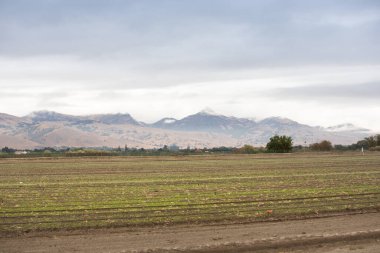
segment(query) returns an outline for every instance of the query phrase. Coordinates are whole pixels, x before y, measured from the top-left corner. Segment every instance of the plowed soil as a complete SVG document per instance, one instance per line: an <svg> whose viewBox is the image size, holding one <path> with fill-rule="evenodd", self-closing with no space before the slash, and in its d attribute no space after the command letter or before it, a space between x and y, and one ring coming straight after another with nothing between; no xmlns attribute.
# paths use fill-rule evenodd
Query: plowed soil
<svg viewBox="0 0 380 253"><path fill-rule="evenodd" d="M380 212L361 214L341 214L331 217L286 221L249 223L245 224L215 225L188 225L161 227L150 227L130 229L125 228L115 229L82 230L51 232L33 232L20 235L0 238L0 252L90 252L94 253L101 252L248 252L317 252L340 253L344 252L365 253L380 252Z"/></svg>

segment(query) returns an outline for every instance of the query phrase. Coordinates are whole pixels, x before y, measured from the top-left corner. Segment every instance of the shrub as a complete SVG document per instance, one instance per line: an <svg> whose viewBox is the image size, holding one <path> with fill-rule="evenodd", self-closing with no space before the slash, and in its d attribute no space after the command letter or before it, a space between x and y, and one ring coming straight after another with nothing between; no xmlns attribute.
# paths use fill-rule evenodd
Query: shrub
<svg viewBox="0 0 380 253"><path fill-rule="evenodd" d="M333 147L330 141L324 140L318 143L314 143L310 145L310 149L314 151L330 151L334 148Z"/></svg>

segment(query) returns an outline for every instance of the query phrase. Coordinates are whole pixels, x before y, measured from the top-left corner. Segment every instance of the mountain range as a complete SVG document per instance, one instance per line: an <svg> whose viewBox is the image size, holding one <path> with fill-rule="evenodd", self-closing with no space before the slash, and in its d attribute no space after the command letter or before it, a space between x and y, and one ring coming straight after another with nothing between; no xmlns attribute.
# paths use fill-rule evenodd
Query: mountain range
<svg viewBox="0 0 380 253"><path fill-rule="evenodd" d="M129 114L102 114L83 116L75 116L49 111L37 111L23 117L12 116L8 114L0 113L0 147L6 146L19 149L49 147L112 147L123 146L142 148L159 148L165 145L175 144L180 147L195 147L240 146L247 144L258 146L264 146L268 141L270 137L276 134L293 136L294 144L308 144L324 140L329 140L334 144L351 144L373 133L368 129L360 128L348 123L330 127L315 127L299 123L290 119L278 117L272 117L261 120L254 120L245 118L231 117L217 114L209 110L205 110L178 120L173 118L164 118L154 123L150 124L138 121Z"/></svg>

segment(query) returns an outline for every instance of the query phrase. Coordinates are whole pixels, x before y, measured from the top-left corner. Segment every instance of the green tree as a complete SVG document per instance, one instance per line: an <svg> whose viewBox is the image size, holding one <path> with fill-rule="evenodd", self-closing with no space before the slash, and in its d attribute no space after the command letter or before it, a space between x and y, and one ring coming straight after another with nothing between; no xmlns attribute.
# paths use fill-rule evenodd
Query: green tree
<svg viewBox="0 0 380 253"><path fill-rule="evenodd" d="M368 147L375 147L377 145L377 141L375 137L376 136L371 136L364 139L367 141L368 145Z"/></svg>
<svg viewBox="0 0 380 253"><path fill-rule="evenodd" d="M293 140L292 139L290 136L284 136L286 135L280 136L276 135L272 137L271 137L269 142L267 143L266 147L269 152L273 152L280 153L290 152L292 149Z"/></svg>
<svg viewBox="0 0 380 253"><path fill-rule="evenodd" d="M359 149L363 147L364 149L368 149L369 147L368 141L366 140L361 140L356 143L357 149Z"/></svg>
<svg viewBox="0 0 380 253"><path fill-rule="evenodd" d="M8 148L7 146L3 148L2 149L1 151L5 153L13 153L17 150L10 148Z"/></svg>

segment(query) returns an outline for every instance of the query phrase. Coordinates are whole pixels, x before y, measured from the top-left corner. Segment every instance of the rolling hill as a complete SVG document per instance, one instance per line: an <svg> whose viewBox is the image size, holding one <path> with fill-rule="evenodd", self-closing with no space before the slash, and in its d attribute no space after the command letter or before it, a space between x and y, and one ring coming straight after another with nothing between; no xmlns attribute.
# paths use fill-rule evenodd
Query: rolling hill
<svg viewBox="0 0 380 253"><path fill-rule="evenodd" d="M344 124L326 128L309 126L286 118L272 117L257 121L244 118L230 117L207 111L202 111L178 120L173 118L164 118L152 124L141 122L135 119L129 114L105 114L82 116L67 115L49 111L37 111L23 117L18 117L2 113L0 115L0 146L6 146L21 149L25 148L52 147L110 147L125 146L143 148L159 148L165 145L175 144L181 147L192 147L241 146L245 144L250 144L256 146L264 146L273 134L288 135L293 137L295 144L308 144L325 139L329 140L335 144L351 144L371 134L370 130L358 127L351 124Z"/></svg>

